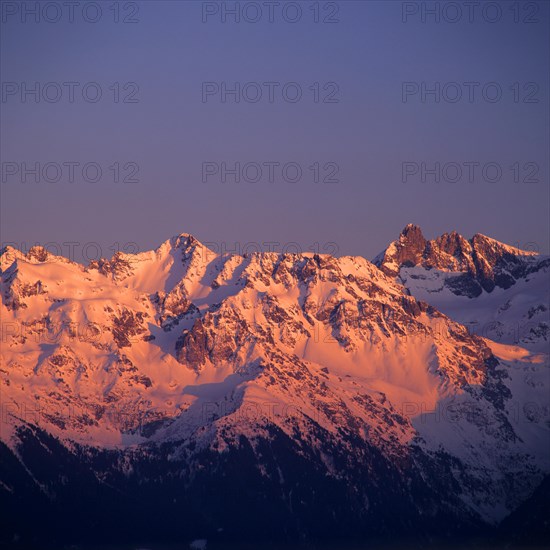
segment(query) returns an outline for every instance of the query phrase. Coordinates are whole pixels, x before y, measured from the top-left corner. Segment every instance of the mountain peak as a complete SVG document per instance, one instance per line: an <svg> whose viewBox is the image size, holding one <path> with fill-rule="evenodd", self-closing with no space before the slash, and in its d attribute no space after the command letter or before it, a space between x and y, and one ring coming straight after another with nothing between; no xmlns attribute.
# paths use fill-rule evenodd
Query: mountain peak
<svg viewBox="0 0 550 550"><path fill-rule="evenodd" d="M34 245L25 252L17 248L10 245L6 245L0 251L0 256L2 264L6 266L17 260L21 260L29 263L36 264L48 262L75 263L63 256L59 256L51 252L46 248L40 245Z"/></svg>
<svg viewBox="0 0 550 550"><path fill-rule="evenodd" d="M419 266L428 269L437 269L449 272L467 274L471 279L468 289L478 295L483 289L490 293L496 285L506 289L515 283L518 278L524 277L534 270L538 269L537 254L510 246L477 232L470 241L454 230L449 233L445 233L433 240L426 240L418 226L409 223L401 232L398 239L390 244L387 248L372 261L388 275L395 277L399 275L402 268ZM458 289L462 292L464 284L460 284Z"/></svg>
<svg viewBox="0 0 550 550"><path fill-rule="evenodd" d="M173 236L170 240L174 245L174 246L178 246L182 244L183 243L185 243L185 245L197 243L199 242L192 234L184 232L182 232L177 235Z"/></svg>
<svg viewBox="0 0 550 550"><path fill-rule="evenodd" d="M475 247L489 247L495 250L518 256L537 256L539 252L526 250L503 243L495 239L480 233L476 233L471 240L472 245Z"/></svg>
<svg viewBox="0 0 550 550"><path fill-rule="evenodd" d="M21 255L22 253L16 248L10 245L6 245L0 249L0 257L8 256Z"/></svg>
<svg viewBox="0 0 550 550"><path fill-rule="evenodd" d="M405 226L401 232L400 236L408 238L411 237L424 238L421 228L414 224L410 223Z"/></svg>
<svg viewBox="0 0 550 550"><path fill-rule="evenodd" d="M184 232L173 236L169 239L161 244L159 248L166 248L174 250L188 251L190 248L195 247L202 248L204 245L195 237L192 234Z"/></svg>
<svg viewBox="0 0 550 550"><path fill-rule="evenodd" d="M382 269L388 275L393 277L397 276L402 265L416 265L421 259L423 253L427 246L427 242L419 226L412 224L408 224L402 231L398 239L390 244L389 247L374 259L373 263Z"/></svg>

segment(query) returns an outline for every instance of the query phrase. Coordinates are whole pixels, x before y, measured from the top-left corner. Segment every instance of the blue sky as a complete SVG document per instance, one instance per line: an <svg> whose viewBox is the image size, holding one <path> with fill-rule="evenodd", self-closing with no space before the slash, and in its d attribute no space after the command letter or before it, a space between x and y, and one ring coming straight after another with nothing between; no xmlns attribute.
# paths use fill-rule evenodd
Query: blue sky
<svg viewBox="0 0 550 550"><path fill-rule="evenodd" d="M254 242L296 243L303 248L374 257L409 221L421 226L429 238L454 229L469 237L478 231L509 243L549 252L549 4L541 1L535 14L499 1L500 20L490 22L498 13L476 11L470 23L466 13L455 23L424 14L435 2L360 1L300 2L301 16L294 24L286 20L296 16L295 8L280 0L270 21L264 4L259 22L235 21L229 13L224 23L221 3L186 1L115 2L120 23L114 23L113 2L99 2L103 12L95 23L84 20L97 17L91 2L77 3L72 24L64 11L56 23L56 6L36 23L32 2L12 2L1 23L2 119L1 242L22 245L56 243L98 243L105 257L127 242L144 251L181 232L190 232L204 242L225 243L228 248ZM240 101L217 92L203 98L204 82L211 82L209 90L241 87ZM222 182L222 162L229 169L249 163L245 177L236 183L230 171ZM438 103L429 92L422 101L421 89L439 86ZM31 172L23 183L22 171L39 165L38 183ZM429 169L448 167L438 184ZM39 96L21 93L39 83ZM261 180L253 182L258 165L262 168ZM70 101L68 82L73 82L74 102ZM403 99L404 81L413 92ZM215 174L204 178L205 162ZM403 162L411 172L403 182ZM456 165L461 167L463 177L456 179ZM94 183L97 165L103 174ZM414 12L403 21L403 9ZM292 102L298 88L303 98ZM76 172L69 182L70 162ZM296 180L296 165L303 174ZM454 102L458 89L464 95ZM101 100L92 101L100 89ZM136 23L122 23L125 16Z"/></svg>

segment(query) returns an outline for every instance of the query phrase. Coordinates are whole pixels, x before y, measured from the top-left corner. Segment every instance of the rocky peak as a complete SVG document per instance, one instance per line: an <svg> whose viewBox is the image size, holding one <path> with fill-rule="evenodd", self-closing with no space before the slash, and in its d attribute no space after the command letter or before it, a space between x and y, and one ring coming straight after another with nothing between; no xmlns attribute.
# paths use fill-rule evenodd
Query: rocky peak
<svg viewBox="0 0 550 550"><path fill-rule="evenodd" d="M438 249L453 256L458 257L471 253L472 247L466 238L455 231L450 232L452 233L445 233L434 240Z"/></svg>
<svg viewBox="0 0 550 550"><path fill-rule="evenodd" d="M470 241L455 231L445 233L433 240L426 240L417 226L408 224L397 239L372 261L384 272L393 277L398 276L401 269L417 266L462 274L459 285L449 279L449 285L455 293L468 289L468 293L479 294L484 290L490 293L496 286L507 288L514 284L517 279L523 277L546 264L548 259L538 258L537 254L512 247L478 233Z"/></svg>
<svg viewBox="0 0 550 550"><path fill-rule="evenodd" d="M374 264L381 268L384 273L392 277L398 276L401 265L413 266L419 263L426 248L427 242L420 228L413 224L408 224L402 231L398 239L390 244L388 248L376 257L373 261Z"/></svg>
<svg viewBox="0 0 550 550"><path fill-rule="evenodd" d="M44 247L40 246L34 246L30 248L30 249L27 255L27 259L31 260L35 260L37 262L44 262L48 260L51 255Z"/></svg>
<svg viewBox="0 0 550 550"><path fill-rule="evenodd" d="M410 223L405 226L400 235L400 241L416 242L420 242L425 241L422 231L420 227L414 224Z"/></svg>
<svg viewBox="0 0 550 550"><path fill-rule="evenodd" d="M116 252L110 260L102 258L98 260L91 261L86 269L89 270L96 270L106 276L111 275L116 280L120 280L132 274L132 268L130 262L126 259L126 255L120 252Z"/></svg>
<svg viewBox="0 0 550 550"><path fill-rule="evenodd" d="M72 263L71 261L64 257L56 255L48 251L45 247L38 245L32 246L26 253L8 245L3 248L0 252L0 254L2 269L5 269L15 261L22 260L34 264L55 261L66 263Z"/></svg>
<svg viewBox="0 0 550 550"><path fill-rule="evenodd" d="M24 254L15 248L9 245L2 248L0 252L0 272L5 271L19 259L24 259Z"/></svg>
<svg viewBox="0 0 550 550"><path fill-rule="evenodd" d="M174 236L168 241L171 247L177 249L185 250L189 250L193 246L202 246L202 243L192 235L187 233L181 233L181 234Z"/></svg>

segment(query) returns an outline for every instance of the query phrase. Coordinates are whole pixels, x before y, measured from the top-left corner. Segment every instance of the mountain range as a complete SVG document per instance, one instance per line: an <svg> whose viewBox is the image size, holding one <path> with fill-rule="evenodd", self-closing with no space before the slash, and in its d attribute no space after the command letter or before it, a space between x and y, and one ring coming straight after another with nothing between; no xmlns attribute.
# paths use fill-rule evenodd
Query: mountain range
<svg viewBox="0 0 550 550"><path fill-rule="evenodd" d="M412 541L421 545L465 538L541 543L549 541L550 468L549 257L512 247L480 234L469 240L454 232L427 241L419 227L410 225L371 262L359 256L263 253L218 255L188 233L173 237L151 252L120 254L84 266L35 246L27 254L8 246L1 252L0 504L4 513L0 542L8 547L152 541L183 542L206 539L210 544L270 541L280 544L315 544L320 541Z"/></svg>

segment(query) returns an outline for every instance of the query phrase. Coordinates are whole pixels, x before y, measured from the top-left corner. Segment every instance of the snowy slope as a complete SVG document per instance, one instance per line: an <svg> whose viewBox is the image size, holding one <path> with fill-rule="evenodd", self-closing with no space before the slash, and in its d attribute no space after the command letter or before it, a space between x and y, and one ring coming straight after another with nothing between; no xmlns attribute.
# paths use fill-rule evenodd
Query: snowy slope
<svg viewBox="0 0 550 550"><path fill-rule="evenodd" d="M505 289L497 284L474 299L451 292L443 281L467 264L445 260L452 270L422 266L400 268L405 287L390 269L381 270L363 258L270 253L218 256L186 233L165 242L156 250L135 255L119 254L84 267L36 248L25 255L9 247L2 252L2 336L0 397L3 415L0 438L24 465L25 428L37 426L70 450L86 446L102 453L114 449L125 457L119 462L131 470L146 456L164 456L161 449L170 448L170 458L192 464L202 452L219 459L240 449L244 437L257 454L266 442L288 441L284 456L309 457L310 470L347 483L364 501L374 497L359 473L366 467L382 472L389 468L405 485L415 479L426 486L422 494L441 495L424 504L410 504L430 515L440 510L468 521L497 522L527 498L550 468L548 409L544 409L543 397L549 386L547 359L539 348L542 340L526 335L516 347L477 336L462 325L473 317L502 322L505 327L527 313L538 322L543 291L543 270L532 270L535 259L525 254L528 274ZM492 276L486 266L478 269L485 280L503 284L502 272ZM484 260L503 265L493 252L500 249L491 243ZM256 465L263 477L270 477L268 469L258 453ZM0 482L9 489L14 482L0 469ZM410 266L417 252L401 251ZM383 262L398 265L389 248ZM511 304L499 314L494 308L504 300ZM440 500L452 485L455 496ZM115 474L111 471L93 474L99 478ZM377 455L387 466L371 463ZM462 306L476 304L476 311ZM506 256L507 265L517 265Z"/></svg>

